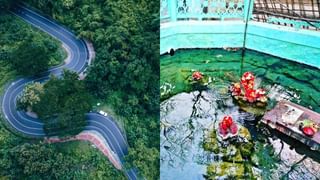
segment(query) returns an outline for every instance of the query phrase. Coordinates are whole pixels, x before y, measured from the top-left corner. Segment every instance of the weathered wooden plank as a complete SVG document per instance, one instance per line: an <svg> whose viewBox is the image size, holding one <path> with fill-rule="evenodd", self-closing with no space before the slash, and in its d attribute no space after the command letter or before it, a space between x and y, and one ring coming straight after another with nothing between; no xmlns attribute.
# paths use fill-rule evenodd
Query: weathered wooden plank
<svg viewBox="0 0 320 180"><path fill-rule="evenodd" d="M275 108L269 111L263 116L262 121L265 124L293 138L298 140L307 145L311 147L311 149L320 151L320 131L316 132L313 137L309 137L304 134L299 128L299 123L304 120L308 119L319 125L320 125L320 114L299 105L286 101L280 101ZM295 118L294 114L291 116L287 115L290 113L296 113L297 115ZM290 116L290 120L286 119ZM300 110L303 113L299 113Z"/></svg>

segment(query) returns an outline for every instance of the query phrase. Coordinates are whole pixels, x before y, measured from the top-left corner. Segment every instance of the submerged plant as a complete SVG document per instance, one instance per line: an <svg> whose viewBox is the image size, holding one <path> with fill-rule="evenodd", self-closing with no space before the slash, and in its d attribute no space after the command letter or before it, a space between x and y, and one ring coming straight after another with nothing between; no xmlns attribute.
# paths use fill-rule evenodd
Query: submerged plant
<svg viewBox="0 0 320 180"><path fill-rule="evenodd" d="M215 161L209 164L207 168L207 173L205 177L208 179L224 178L231 179L245 179L253 177L252 170L252 165L248 163L253 149L253 145L250 133L249 133L248 129L243 126L236 124L233 120L231 116L225 116L221 122L213 129L209 131L208 135L205 139L203 146L204 150L214 153L214 156L220 157L218 161Z"/></svg>
<svg viewBox="0 0 320 180"><path fill-rule="evenodd" d="M277 161L278 163L279 159L274 153L274 150L271 144L264 144L258 141L255 144L253 154L252 152L251 158L251 162L257 167L261 170L261 174L264 180L265 179L269 179L270 175L277 166Z"/></svg>
<svg viewBox="0 0 320 180"><path fill-rule="evenodd" d="M169 83L165 82L164 84L160 86L160 95L161 99L163 99L169 97L173 91L175 87L175 86Z"/></svg>

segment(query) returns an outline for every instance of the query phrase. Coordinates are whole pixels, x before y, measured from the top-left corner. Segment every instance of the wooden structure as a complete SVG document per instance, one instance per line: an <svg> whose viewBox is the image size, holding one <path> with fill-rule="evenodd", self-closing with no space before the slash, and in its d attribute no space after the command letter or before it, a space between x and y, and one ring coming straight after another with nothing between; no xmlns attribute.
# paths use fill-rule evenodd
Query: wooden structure
<svg viewBox="0 0 320 180"><path fill-rule="evenodd" d="M279 25L290 26L295 27L301 29L305 29L320 30L320 0L255 0L254 2L253 19L257 21L266 22Z"/></svg>
<svg viewBox="0 0 320 180"><path fill-rule="evenodd" d="M308 137L299 129L299 125L303 120L307 119L311 120L319 126L320 124L320 114L310 110L306 108L288 101L280 101L275 108L269 111L263 116L262 121L265 124L299 141L309 146L313 150L320 151L320 129L315 133L313 137Z"/></svg>

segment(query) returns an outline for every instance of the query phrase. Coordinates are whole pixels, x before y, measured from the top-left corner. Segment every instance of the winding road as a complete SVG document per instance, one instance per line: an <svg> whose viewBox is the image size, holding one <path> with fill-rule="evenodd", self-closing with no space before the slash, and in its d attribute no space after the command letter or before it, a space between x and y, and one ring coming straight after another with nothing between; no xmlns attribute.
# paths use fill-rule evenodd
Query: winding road
<svg viewBox="0 0 320 180"><path fill-rule="evenodd" d="M62 42L69 50L70 61L66 64L53 68L35 77L21 78L15 80L10 84L7 87L2 98L2 112L5 118L14 129L30 137L41 138L45 138L46 136L43 129L43 124L41 120L28 116L25 112L16 110L16 100L26 84L32 82L43 82L49 79L50 74L57 76L61 76L64 69L68 69L79 73L84 72L88 64L88 58L89 56L87 47L83 40L77 38L72 32L49 19L44 17L30 9L22 5L19 5L10 12L21 18L28 23L45 32ZM98 132L106 141L111 149L118 157L122 164L124 161L124 157L128 152L128 144L123 134L111 116L106 117L96 113L87 113L86 116L88 123L84 130L90 130ZM138 179L136 170L132 169L128 170L124 170L128 178L133 180Z"/></svg>

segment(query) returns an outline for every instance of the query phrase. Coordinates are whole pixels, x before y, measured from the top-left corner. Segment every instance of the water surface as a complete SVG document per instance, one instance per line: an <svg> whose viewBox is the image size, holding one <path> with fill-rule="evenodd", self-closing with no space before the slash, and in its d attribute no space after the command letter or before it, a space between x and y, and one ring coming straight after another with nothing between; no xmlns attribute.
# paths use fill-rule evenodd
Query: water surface
<svg viewBox="0 0 320 180"><path fill-rule="evenodd" d="M222 161L214 153L205 151L202 145L207 133L212 129L212 125L221 119L225 114L231 114L237 122L248 128L254 141L256 155L263 157L256 161L251 160L247 163L259 170L262 179L320 179L320 153L315 153L302 144L284 135L269 130L262 126L257 127L257 123L261 117L257 117L249 113L240 110L228 93L227 89L231 82L239 81L241 52L230 52L218 49L209 49L207 50L181 50L176 52L174 56L165 55L161 57L161 88L162 92L161 113L161 179L204 179L209 164ZM253 71L257 78L257 84L267 89L270 100L268 108L272 108L280 99L290 100L320 113L320 82L320 73L318 69L252 51L247 51L242 71ZM193 90L188 84L188 78L193 70L199 70L214 79L208 90L202 91Z"/></svg>

